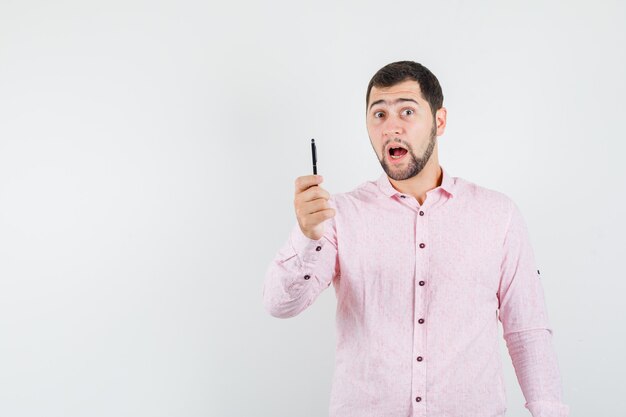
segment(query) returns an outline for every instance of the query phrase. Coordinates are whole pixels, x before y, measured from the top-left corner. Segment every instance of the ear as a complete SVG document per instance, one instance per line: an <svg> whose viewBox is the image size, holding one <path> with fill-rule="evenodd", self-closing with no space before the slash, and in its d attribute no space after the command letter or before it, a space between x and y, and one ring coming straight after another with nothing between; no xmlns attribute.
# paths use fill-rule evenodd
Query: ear
<svg viewBox="0 0 626 417"><path fill-rule="evenodd" d="M445 130L447 117L447 109L444 107L442 107L436 111L435 118L435 122L437 127L437 131L436 135L439 136L443 135Z"/></svg>

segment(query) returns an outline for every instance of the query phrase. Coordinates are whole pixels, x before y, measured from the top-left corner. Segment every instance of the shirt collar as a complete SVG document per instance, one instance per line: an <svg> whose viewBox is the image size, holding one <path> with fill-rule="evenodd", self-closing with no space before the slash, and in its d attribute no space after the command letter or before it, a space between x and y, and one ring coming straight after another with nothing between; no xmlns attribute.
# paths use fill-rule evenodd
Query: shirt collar
<svg viewBox="0 0 626 417"><path fill-rule="evenodd" d="M378 187L383 194L388 197L391 197L395 195L401 195L401 193L392 186L386 173L384 171L376 182ZM442 182L440 186L434 189L440 188L447 192L452 198L454 195L454 190L455 182L453 178L449 176L447 172L444 168L440 166L442 173Z"/></svg>

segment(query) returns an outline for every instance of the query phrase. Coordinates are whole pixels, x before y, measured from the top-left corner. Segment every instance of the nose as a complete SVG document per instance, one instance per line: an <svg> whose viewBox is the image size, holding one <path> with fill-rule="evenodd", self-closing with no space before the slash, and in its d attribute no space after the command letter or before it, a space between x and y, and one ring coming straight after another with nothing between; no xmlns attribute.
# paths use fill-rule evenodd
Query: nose
<svg viewBox="0 0 626 417"><path fill-rule="evenodd" d="M387 120L383 129L383 132L384 136L389 136L394 137L400 135L402 132L402 128L401 121L394 117L389 117Z"/></svg>

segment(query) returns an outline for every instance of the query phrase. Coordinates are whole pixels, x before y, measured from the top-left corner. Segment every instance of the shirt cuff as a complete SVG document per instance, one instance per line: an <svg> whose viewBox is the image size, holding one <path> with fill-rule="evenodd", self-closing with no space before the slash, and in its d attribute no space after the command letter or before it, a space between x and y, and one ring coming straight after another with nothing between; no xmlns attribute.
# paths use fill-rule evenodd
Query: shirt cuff
<svg viewBox="0 0 626 417"><path fill-rule="evenodd" d="M318 240L311 239L303 234L298 224L296 224L290 236L290 242L293 249L304 266L312 266L318 258L319 253L328 242L324 237L323 237Z"/></svg>
<svg viewBox="0 0 626 417"><path fill-rule="evenodd" d="M531 413L533 417L568 417L570 410L568 406L559 402L543 401L535 401L525 404L525 406Z"/></svg>

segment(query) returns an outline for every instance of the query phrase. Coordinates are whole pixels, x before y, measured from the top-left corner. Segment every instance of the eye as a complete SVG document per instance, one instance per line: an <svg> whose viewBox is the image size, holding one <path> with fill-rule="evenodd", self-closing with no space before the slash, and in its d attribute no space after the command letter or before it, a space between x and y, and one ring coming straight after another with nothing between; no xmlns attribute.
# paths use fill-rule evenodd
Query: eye
<svg viewBox="0 0 626 417"><path fill-rule="evenodd" d="M373 114L373 115L375 118L379 118L383 116L381 115L384 115L384 112L380 111L378 111Z"/></svg>
<svg viewBox="0 0 626 417"><path fill-rule="evenodd" d="M414 112L412 109L405 109L403 112L403 114L407 115L411 115L415 113Z"/></svg>

